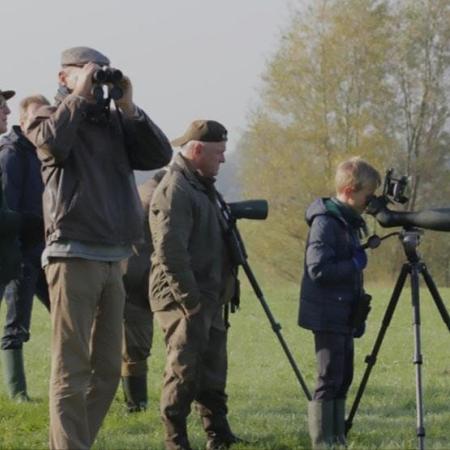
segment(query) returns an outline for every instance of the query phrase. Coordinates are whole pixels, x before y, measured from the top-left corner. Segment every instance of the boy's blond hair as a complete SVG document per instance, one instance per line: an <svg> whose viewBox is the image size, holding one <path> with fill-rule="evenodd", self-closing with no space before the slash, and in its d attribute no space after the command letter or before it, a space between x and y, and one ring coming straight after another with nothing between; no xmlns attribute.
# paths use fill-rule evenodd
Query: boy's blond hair
<svg viewBox="0 0 450 450"><path fill-rule="evenodd" d="M374 189L381 185L381 177L378 171L368 163L359 157L354 157L339 164L336 171L335 182L336 191L340 192L347 187L352 187L356 192L368 186Z"/></svg>

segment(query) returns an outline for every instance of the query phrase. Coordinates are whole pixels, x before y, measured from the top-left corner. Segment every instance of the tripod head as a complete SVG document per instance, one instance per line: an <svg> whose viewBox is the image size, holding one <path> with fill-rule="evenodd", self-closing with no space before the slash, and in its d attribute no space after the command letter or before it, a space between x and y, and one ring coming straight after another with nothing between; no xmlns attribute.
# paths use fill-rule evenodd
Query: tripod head
<svg viewBox="0 0 450 450"><path fill-rule="evenodd" d="M416 263L420 261L421 258L417 250L418 245L419 247L421 235L423 235L424 231L420 229L416 228L410 229L403 229L399 234L400 242L401 240L406 255L409 262Z"/></svg>
<svg viewBox="0 0 450 450"><path fill-rule="evenodd" d="M375 234L369 237L366 243L361 246L361 248L366 249L368 248L373 249L378 248L383 240L393 236L398 236L401 242L408 260L408 261L412 263L416 263L420 260L420 256L417 251L417 247L419 246L421 237L424 233L424 230L417 228L411 227L413 228L404 228L400 231L394 232L387 235L381 237Z"/></svg>

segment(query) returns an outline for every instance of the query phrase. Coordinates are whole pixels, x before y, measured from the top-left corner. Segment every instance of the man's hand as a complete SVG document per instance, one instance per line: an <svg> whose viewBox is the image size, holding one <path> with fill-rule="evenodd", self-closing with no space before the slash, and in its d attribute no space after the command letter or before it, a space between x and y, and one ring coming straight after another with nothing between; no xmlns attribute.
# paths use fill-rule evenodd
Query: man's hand
<svg viewBox="0 0 450 450"><path fill-rule="evenodd" d="M136 107L133 102L133 98L132 85L130 80L128 77L124 76L120 82L118 83L119 87L123 90L123 96L119 99L115 101L117 107L120 108L123 113L127 117L132 117L136 111Z"/></svg>
<svg viewBox="0 0 450 450"><path fill-rule="evenodd" d="M187 309L183 304L182 307L186 317L189 318L197 314L201 309L201 303L199 302L195 307L191 309Z"/></svg>
<svg viewBox="0 0 450 450"><path fill-rule="evenodd" d="M93 73L100 68L98 65L92 62L89 62L82 67L77 74L77 78L75 87L72 93L91 101L93 100L92 91L92 81Z"/></svg>

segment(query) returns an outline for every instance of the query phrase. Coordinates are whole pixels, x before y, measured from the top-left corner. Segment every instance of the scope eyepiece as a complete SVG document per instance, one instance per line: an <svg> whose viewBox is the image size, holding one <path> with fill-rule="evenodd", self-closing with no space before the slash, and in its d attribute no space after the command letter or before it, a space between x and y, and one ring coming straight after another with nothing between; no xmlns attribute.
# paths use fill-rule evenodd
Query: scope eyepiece
<svg viewBox="0 0 450 450"><path fill-rule="evenodd" d="M438 231L450 231L450 208L441 208L424 210L413 212L397 211L393 211L387 208L387 199L383 196L371 198L367 209L367 213L373 215L381 226L386 228L395 227L402 227L406 229L415 228L420 228Z"/></svg>

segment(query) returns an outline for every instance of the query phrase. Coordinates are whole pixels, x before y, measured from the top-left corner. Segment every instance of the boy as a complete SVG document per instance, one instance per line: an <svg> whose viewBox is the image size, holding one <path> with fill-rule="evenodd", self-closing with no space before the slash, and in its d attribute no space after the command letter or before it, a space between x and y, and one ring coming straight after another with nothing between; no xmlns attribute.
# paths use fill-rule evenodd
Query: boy
<svg viewBox="0 0 450 450"><path fill-rule="evenodd" d="M308 408L308 426L313 448L326 448L336 444L345 446L345 398L353 378L353 336L360 337L364 330L364 316L361 321L360 309L368 300L364 293L362 272L367 263L367 257L360 245L360 235L365 229L365 222L361 216L376 189L381 183L380 175L372 166L357 156L340 164L336 172L336 197L316 199L306 211L306 220L310 228L306 248L304 273L301 286L300 307L298 324L302 327L313 331L318 369L317 385Z"/></svg>

